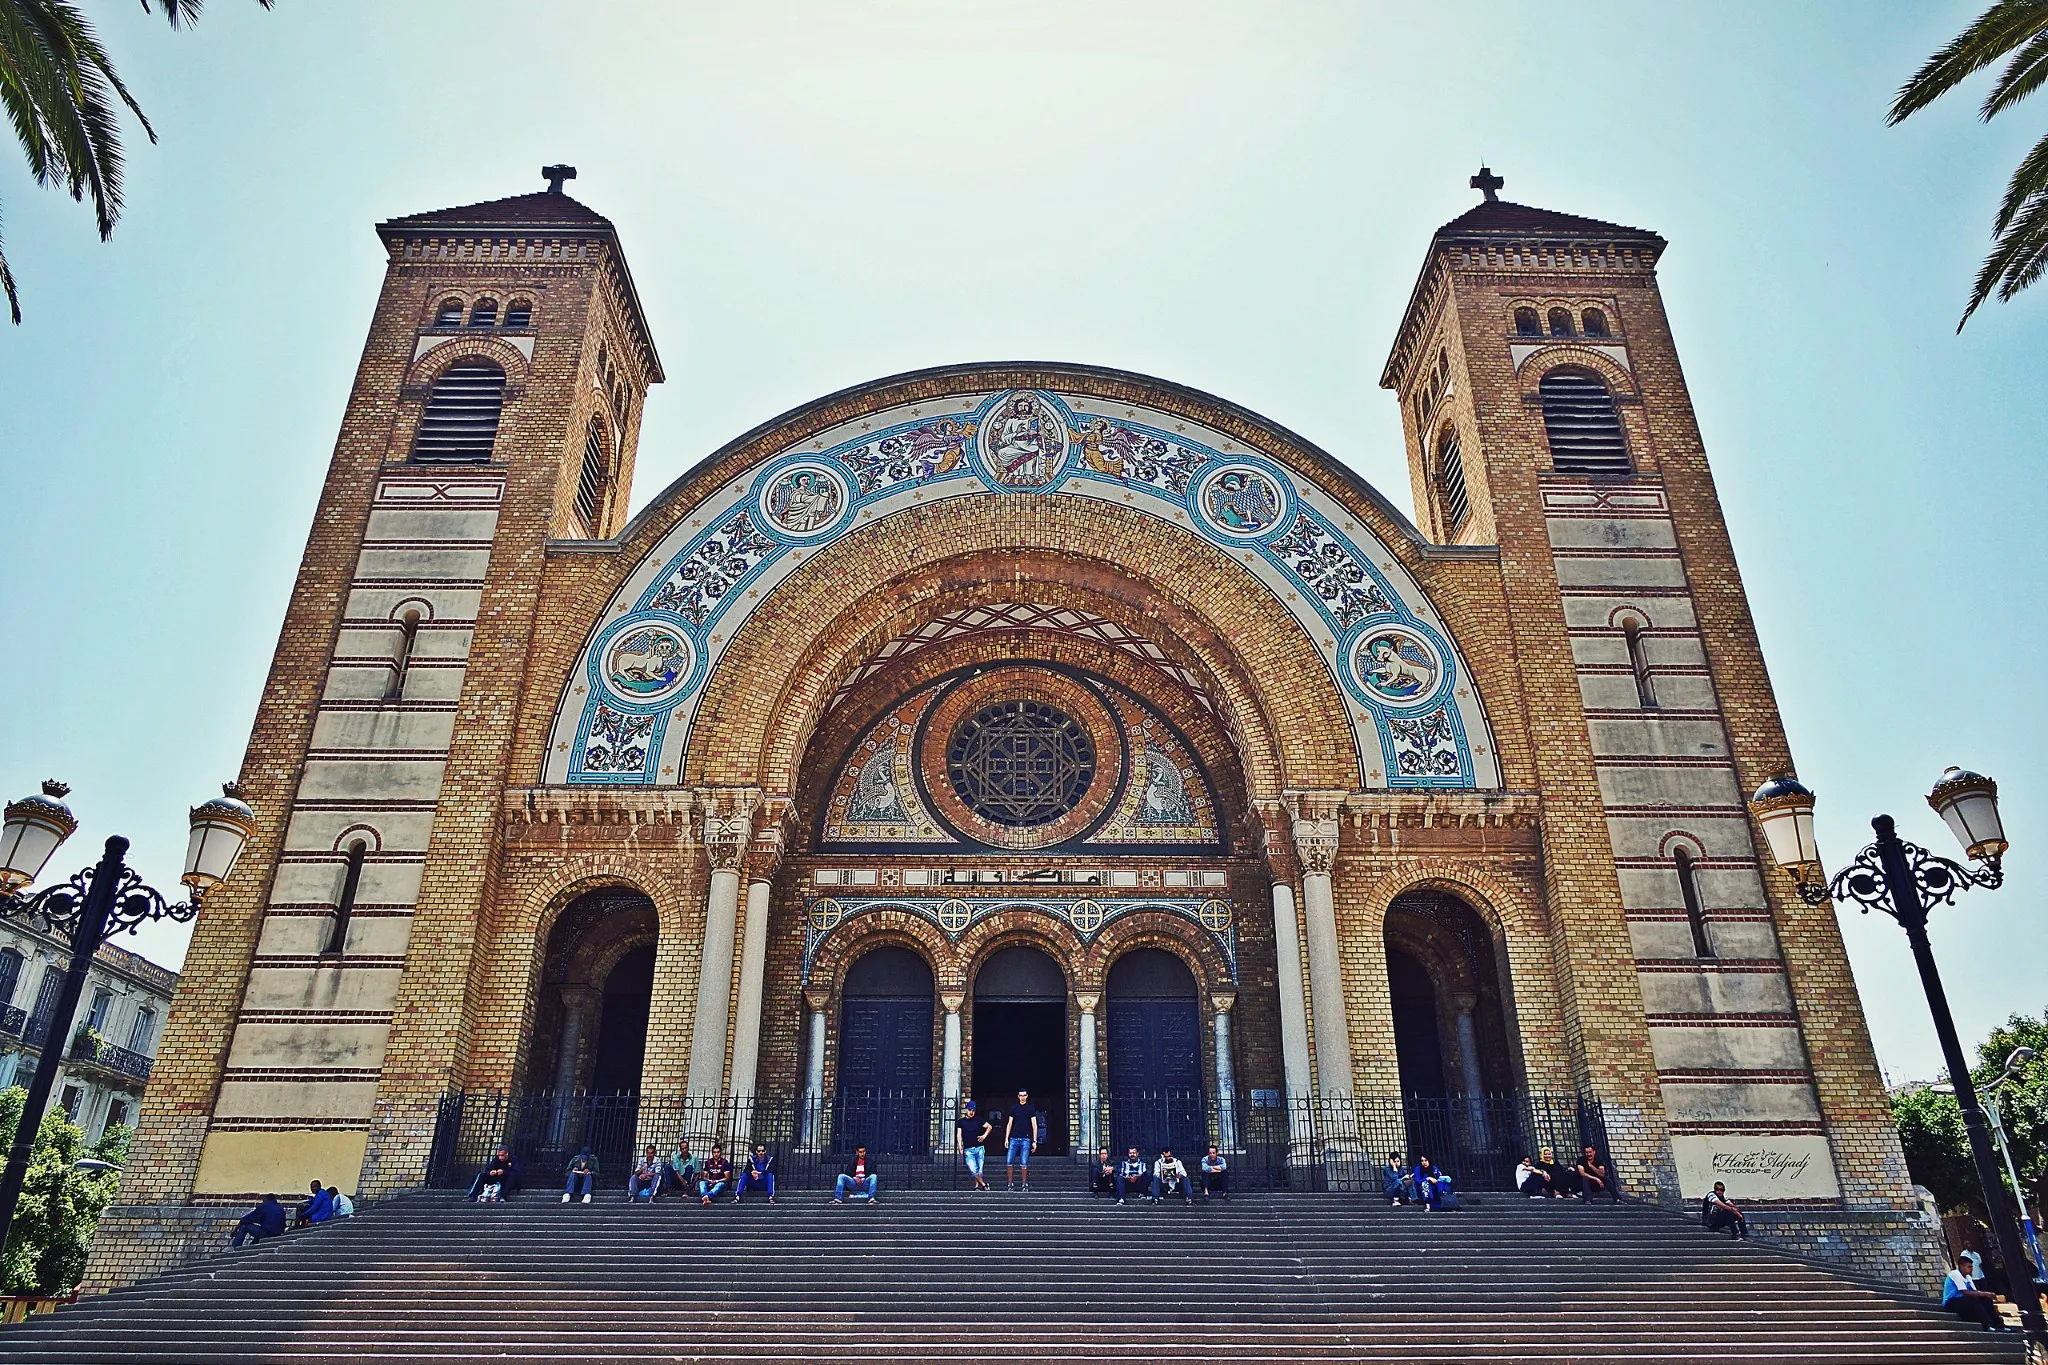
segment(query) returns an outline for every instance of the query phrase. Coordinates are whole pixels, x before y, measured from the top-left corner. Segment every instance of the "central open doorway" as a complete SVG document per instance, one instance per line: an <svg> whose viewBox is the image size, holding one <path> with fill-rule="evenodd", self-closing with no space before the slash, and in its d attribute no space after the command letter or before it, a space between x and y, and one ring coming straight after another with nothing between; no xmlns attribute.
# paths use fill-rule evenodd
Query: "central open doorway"
<svg viewBox="0 0 2048 1365"><path fill-rule="evenodd" d="M1030 1091L1032 1104L1046 1114L1039 1151L1041 1155L1068 1155L1067 992L1065 976L1053 958L1035 948L1019 946L999 950L983 964L975 979L971 1092L981 1114L1011 1114L1019 1088ZM998 1121L995 1136L1000 1139L1004 1128ZM991 1151L992 1165L1001 1155Z"/></svg>

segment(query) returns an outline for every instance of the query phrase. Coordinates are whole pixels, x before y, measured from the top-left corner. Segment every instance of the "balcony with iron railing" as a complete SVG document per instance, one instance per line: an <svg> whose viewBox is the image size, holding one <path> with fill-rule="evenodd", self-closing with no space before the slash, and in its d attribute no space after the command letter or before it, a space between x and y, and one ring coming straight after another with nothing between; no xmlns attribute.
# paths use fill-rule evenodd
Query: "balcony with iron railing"
<svg viewBox="0 0 2048 1365"><path fill-rule="evenodd" d="M69 1061L99 1068L124 1078L147 1082L153 1066L153 1058L126 1048L112 1044L88 1031L82 1029L74 1038L69 1053Z"/></svg>

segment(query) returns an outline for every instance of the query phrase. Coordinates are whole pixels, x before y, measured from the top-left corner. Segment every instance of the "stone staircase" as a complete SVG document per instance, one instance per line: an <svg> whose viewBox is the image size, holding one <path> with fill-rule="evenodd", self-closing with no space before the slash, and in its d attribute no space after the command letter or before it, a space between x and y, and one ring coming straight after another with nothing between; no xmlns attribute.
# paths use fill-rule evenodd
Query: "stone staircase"
<svg viewBox="0 0 2048 1365"><path fill-rule="evenodd" d="M1231 1361L1297 1361L2018 1362L2018 1338L1967 1328L1927 1304L1702 1231L1691 1220L1637 1208L1532 1203L1496 1196L1461 1214L1426 1214L1345 1195L1245 1195L1231 1203L1118 1207L1066 1188L1028 1194L912 1193L841 1207L816 1192L786 1193L777 1205L625 1204L614 1194L586 1207L537 1191L493 1207L434 1192L391 1200L350 1220L215 1258L0 1332L0 1361L30 1362L597 1361Z"/></svg>

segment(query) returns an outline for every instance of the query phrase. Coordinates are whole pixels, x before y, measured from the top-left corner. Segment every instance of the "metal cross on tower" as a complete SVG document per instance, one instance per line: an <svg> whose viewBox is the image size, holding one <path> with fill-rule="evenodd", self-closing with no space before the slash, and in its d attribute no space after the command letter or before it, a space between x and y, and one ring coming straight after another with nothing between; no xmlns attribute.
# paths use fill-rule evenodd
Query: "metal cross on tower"
<svg viewBox="0 0 2048 1365"><path fill-rule="evenodd" d="M1482 165L1479 172L1469 180L1470 187L1481 190L1487 202L1498 202L1498 192L1505 184L1504 178L1494 175L1487 166Z"/></svg>
<svg viewBox="0 0 2048 1365"><path fill-rule="evenodd" d="M555 164L542 167L542 173L548 182L548 193L564 194L563 182L577 177L576 167L564 164Z"/></svg>

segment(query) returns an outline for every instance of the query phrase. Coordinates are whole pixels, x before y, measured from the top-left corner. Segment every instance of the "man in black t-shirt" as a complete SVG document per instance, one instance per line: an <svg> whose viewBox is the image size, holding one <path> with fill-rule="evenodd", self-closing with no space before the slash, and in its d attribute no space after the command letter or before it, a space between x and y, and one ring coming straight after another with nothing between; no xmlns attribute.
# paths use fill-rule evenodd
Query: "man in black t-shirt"
<svg viewBox="0 0 2048 1365"><path fill-rule="evenodd" d="M985 1145L993 1132L993 1125L977 1113L975 1101L969 1099L964 1102L962 1115L956 1120L959 1147L966 1166L974 1181L973 1189L985 1191L990 1188L984 1178Z"/></svg>
<svg viewBox="0 0 2048 1365"><path fill-rule="evenodd" d="M1007 1145L1006 1190L1016 1188L1020 1182L1023 1191L1029 1192L1028 1171L1030 1158L1041 1136L1041 1114L1030 1102L1028 1091L1021 1089L1017 1092L1016 1103L1005 1126L1005 1136Z"/></svg>

